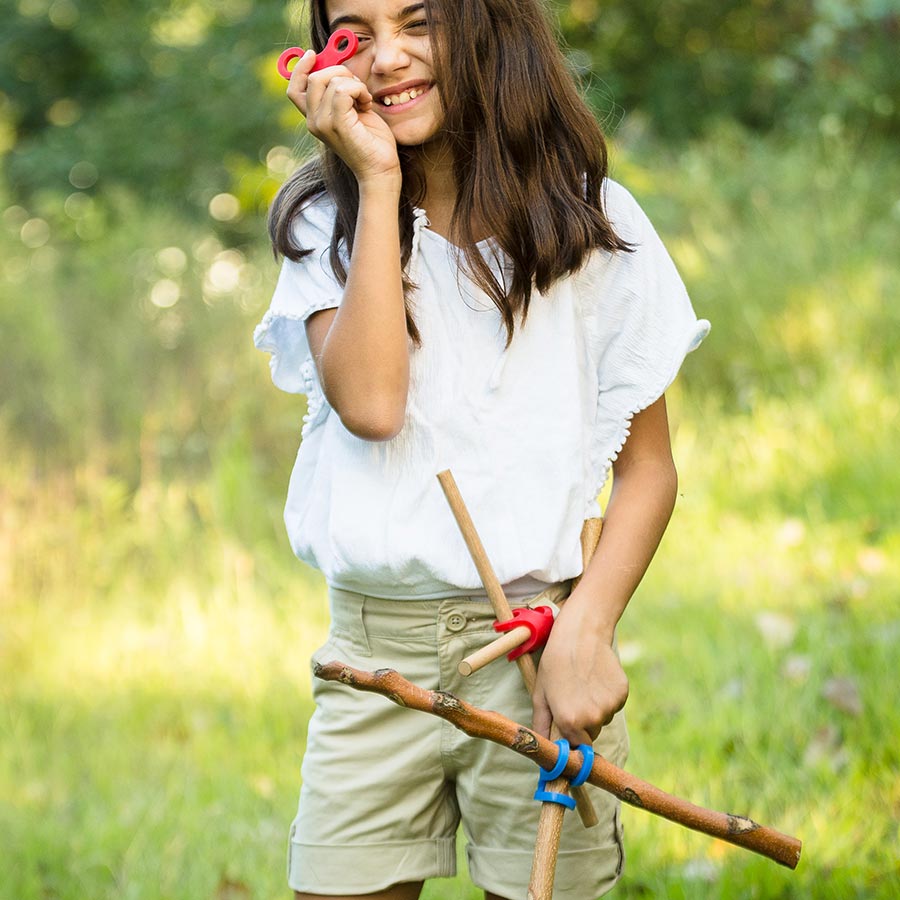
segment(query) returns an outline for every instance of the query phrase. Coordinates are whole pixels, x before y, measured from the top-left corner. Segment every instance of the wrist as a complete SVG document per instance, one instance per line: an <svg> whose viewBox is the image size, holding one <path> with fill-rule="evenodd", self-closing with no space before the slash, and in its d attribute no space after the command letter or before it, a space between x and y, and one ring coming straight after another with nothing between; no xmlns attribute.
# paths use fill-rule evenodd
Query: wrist
<svg viewBox="0 0 900 900"><path fill-rule="evenodd" d="M366 176L358 179L359 194L361 203L364 199L380 199L399 200L402 186L402 171L398 169Z"/></svg>
<svg viewBox="0 0 900 900"><path fill-rule="evenodd" d="M591 636L597 641L612 646L619 617L609 610L600 599L575 590L566 601L563 608L572 618L577 618L579 632Z"/></svg>

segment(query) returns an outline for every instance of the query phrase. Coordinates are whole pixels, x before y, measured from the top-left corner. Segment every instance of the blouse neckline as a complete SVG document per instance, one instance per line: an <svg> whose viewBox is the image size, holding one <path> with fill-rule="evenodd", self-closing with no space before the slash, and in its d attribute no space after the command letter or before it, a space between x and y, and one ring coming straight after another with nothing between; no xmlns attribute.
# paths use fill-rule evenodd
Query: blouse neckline
<svg viewBox="0 0 900 900"><path fill-rule="evenodd" d="M463 248L456 244L448 238L440 233L432 229L430 221L427 216L427 211L417 206L414 210L415 222L420 228L422 233L431 234L447 247L457 252L462 252ZM483 248L497 245L496 239L490 236L476 242L475 246L479 248Z"/></svg>

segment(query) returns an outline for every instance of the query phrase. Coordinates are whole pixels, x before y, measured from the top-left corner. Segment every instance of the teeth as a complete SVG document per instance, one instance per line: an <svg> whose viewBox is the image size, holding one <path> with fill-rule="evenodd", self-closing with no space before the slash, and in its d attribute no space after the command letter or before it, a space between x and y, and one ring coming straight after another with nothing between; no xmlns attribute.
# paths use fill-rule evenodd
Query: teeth
<svg viewBox="0 0 900 900"><path fill-rule="evenodd" d="M398 95L395 95L383 98L381 102L386 106L397 105L409 102L411 100L425 93L425 89L413 89L409 91L405 91Z"/></svg>

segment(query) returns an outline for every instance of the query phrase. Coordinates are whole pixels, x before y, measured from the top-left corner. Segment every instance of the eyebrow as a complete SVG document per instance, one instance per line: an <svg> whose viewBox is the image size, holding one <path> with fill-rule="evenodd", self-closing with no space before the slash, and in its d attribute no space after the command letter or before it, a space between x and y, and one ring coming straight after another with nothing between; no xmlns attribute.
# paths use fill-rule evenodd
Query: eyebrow
<svg viewBox="0 0 900 900"><path fill-rule="evenodd" d="M333 31L341 26L351 24L357 25L368 24L366 18L356 15L348 14L337 18L330 23L330 29ZM415 3L403 8L394 18L397 21L404 19L416 13L424 10L424 3Z"/></svg>

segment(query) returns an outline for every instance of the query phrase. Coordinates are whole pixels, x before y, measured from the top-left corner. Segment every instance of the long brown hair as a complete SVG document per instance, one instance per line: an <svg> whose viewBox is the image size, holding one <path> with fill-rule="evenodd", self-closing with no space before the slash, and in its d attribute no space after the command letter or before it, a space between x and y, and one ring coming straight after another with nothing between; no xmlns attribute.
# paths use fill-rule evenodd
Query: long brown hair
<svg viewBox="0 0 900 900"><path fill-rule="evenodd" d="M423 0L432 38L435 72L444 114L442 133L452 151L457 197L450 228L453 241L460 249L466 270L499 310L511 342L517 318L525 321L534 288L543 293L557 280L578 270L591 250L626 251L632 248L615 234L603 207L603 184L608 168L606 143L599 126L579 94L539 0ZM329 258L340 283L346 283L346 261L352 252L359 201L357 181L350 168L328 148L288 178L271 205L268 228L275 252L297 261L312 251L296 245L290 225L306 202L326 192L336 204L336 217ZM424 199L425 185L414 148L398 147L404 177L399 212L403 268L410 258L413 236L413 211ZM508 259L507 276L499 280L477 246L476 223L490 234ZM324 0L310 0L312 46L318 53L330 38ZM419 334L407 304L407 324L410 335L418 344Z"/></svg>

